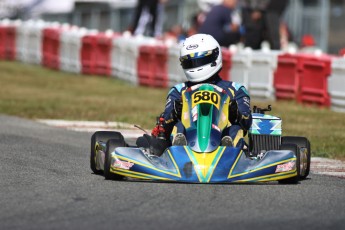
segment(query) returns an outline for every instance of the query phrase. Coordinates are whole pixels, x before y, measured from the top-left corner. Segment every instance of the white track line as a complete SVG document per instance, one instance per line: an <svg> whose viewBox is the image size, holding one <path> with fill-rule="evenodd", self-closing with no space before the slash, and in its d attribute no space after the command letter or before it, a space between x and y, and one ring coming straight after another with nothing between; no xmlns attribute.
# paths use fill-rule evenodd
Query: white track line
<svg viewBox="0 0 345 230"><path fill-rule="evenodd" d="M111 131L117 131L122 133L125 137L130 138L136 138L143 135L144 131L134 127L135 126L127 123L117 122L88 121L79 121L57 120L46 120L40 119L42 120L37 120L38 122L46 124L50 126L58 127L60 128L64 128L70 130L82 132L91 132L91 133L102 130ZM149 133L151 131L145 130Z"/></svg>
<svg viewBox="0 0 345 230"><path fill-rule="evenodd" d="M328 175L333 176L344 178L345 178L345 162L343 161L331 159L317 157L313 157L311 160L311 172L318 174Z"/></svg>

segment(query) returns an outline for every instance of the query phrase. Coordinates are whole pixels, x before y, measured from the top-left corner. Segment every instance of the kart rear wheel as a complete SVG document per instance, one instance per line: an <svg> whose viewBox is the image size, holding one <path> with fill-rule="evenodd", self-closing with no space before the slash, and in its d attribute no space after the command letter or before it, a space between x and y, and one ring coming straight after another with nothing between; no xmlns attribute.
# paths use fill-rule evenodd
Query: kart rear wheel
<svg viewBox="0 0 345 230"><path fill-rule="evenodd" d="M92 135L91 139L91 143L90 162L90 167L91 169L94 173L99 175L103 173L103 171L96 168L96 150L97 152L96 146L97 148L96 143L102 142L106 143L109 139L119 139L124 140L124 138L121 133L117 132L109 131L97 131Z"/></svg>
<svg viewBox="0 0 345 230"><path fill-rule="evenodd" d="M286 137L282 137L282 144L291 143L295 144L300 148L301 154L306 154L306 156L301 155L300 157L305 158L306 158L306 161L301 163L303 166L303 168L301 168L301 172L300 179L306 179L308 176L310 171L311 157L311 148L309 140L305 137L293 136L284 136Z"/></svg>
<svg viewBox="0 0 345 230"><path fill-rule="evenodd" d="M104 175L106 180L122 180L123 178L123 176L115 174L110 171L111 169L111 164L112 160L111 153L118 147L125 147L126 145L125 141L120 139L111 139L107 141L107 146L105 154L104 171Z"/></svg>
<svg viewBox="0 0 345 230"><path fill-rule="evenodd" d="M294 152L296 156L296 165L297 175L294 177L280 180L279 183L286 184L297 184L300 178L300 153L299 148L296 144L288 143L286 144L281 144L280 149L281 150L288 150Z"/></svg>

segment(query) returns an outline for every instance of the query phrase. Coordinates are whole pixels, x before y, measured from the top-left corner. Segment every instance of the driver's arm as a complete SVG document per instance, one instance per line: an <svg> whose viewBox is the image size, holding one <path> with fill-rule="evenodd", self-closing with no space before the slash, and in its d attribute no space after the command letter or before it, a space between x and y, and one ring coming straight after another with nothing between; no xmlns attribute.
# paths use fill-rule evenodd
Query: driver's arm
<svg viewBox="0 0 345 230"><path fill-rule="evenodd" d="M161 116L162 117L164 118L164 127L166 139L169 139L172 131L175 125L180 118L176 113L176 107L181 101L181 90L184 86L184 84L179 84L179 85L172 87L168 94L164 111Z"/></svg>
<svg viewBox="0 0 345 230"><path fill-rule="evenodd" d="M252 118L250 102L250 97L247 92L247 91L243 85L237 92L235 96L238 112L237 122L245 131L249 130L252 124Z"/></svg>

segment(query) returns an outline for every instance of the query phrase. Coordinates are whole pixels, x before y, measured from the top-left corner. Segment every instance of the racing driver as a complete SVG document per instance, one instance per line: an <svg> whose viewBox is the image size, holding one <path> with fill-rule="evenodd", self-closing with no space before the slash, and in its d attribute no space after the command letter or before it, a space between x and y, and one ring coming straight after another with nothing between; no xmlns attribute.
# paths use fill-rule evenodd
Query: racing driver
<svg viewBox="0 0 345 230"><path fill-rule="evenodd" d="M164 112L159 117L156 127L154 127L150 136L146 134L142 137L138 137L137 144L140 147L149 147L151 154L160 156L166 148L172 145L186 145L187 141L183 133L183 127L181 121L182 103L181 99L182 95L182 91L196 84L206 83L215 85L224 89L230 98L229 113L230 126L224 130L221 145L226 146L231 146L240 147L240 141L246 134L252 123L252 118L250 108L250 98L246 88L242 85L234 82L222 80L219 75L222 67L222 56L220 44L211 35L205 34L196 34L187 38L182 45L180 52L180 59L181 65L188 81L173 86L169 92L167 98Z"/></svg>

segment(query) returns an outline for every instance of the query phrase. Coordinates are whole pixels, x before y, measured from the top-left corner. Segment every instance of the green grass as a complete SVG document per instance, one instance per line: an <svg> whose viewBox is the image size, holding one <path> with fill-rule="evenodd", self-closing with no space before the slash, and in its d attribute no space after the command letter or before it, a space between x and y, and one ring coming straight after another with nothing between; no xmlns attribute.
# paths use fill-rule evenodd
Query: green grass
<svg viewBox="0 0 345 230"><path fill-rule="evenodd" d="M135 123L145 127L149 127L153 125L155 121L155 117L159 115L164 108L165 98L168 90L140 87L136 87L125 82L114 79L98 76L85 76L54 71L34 66L27 65L20 63L0 62L0 83L1 87L0 96L0 113L2 113L30 118L65 119L115 121Z"/></svg>
<svg viewBox="0 0 345 230"><path fill-rule="evenodd" d="M155 119L163 110L168 89L162 89L143 87L137 87L116 79L97 76L85 76L54 71L36 66L26 65L21 63L0 61L0 113L34 119L100 120L105 121L117 121L137 124L149 129L155 125ZM270 114L280 116L283 120L283 135L307 136L311 142L313 156L318 156L345 159L345 124L344 120L345 114L310 106L303 106L291 101L280 101L276 102L252 102L252 105L265 106L272 104L273 110Z"/></svg>

